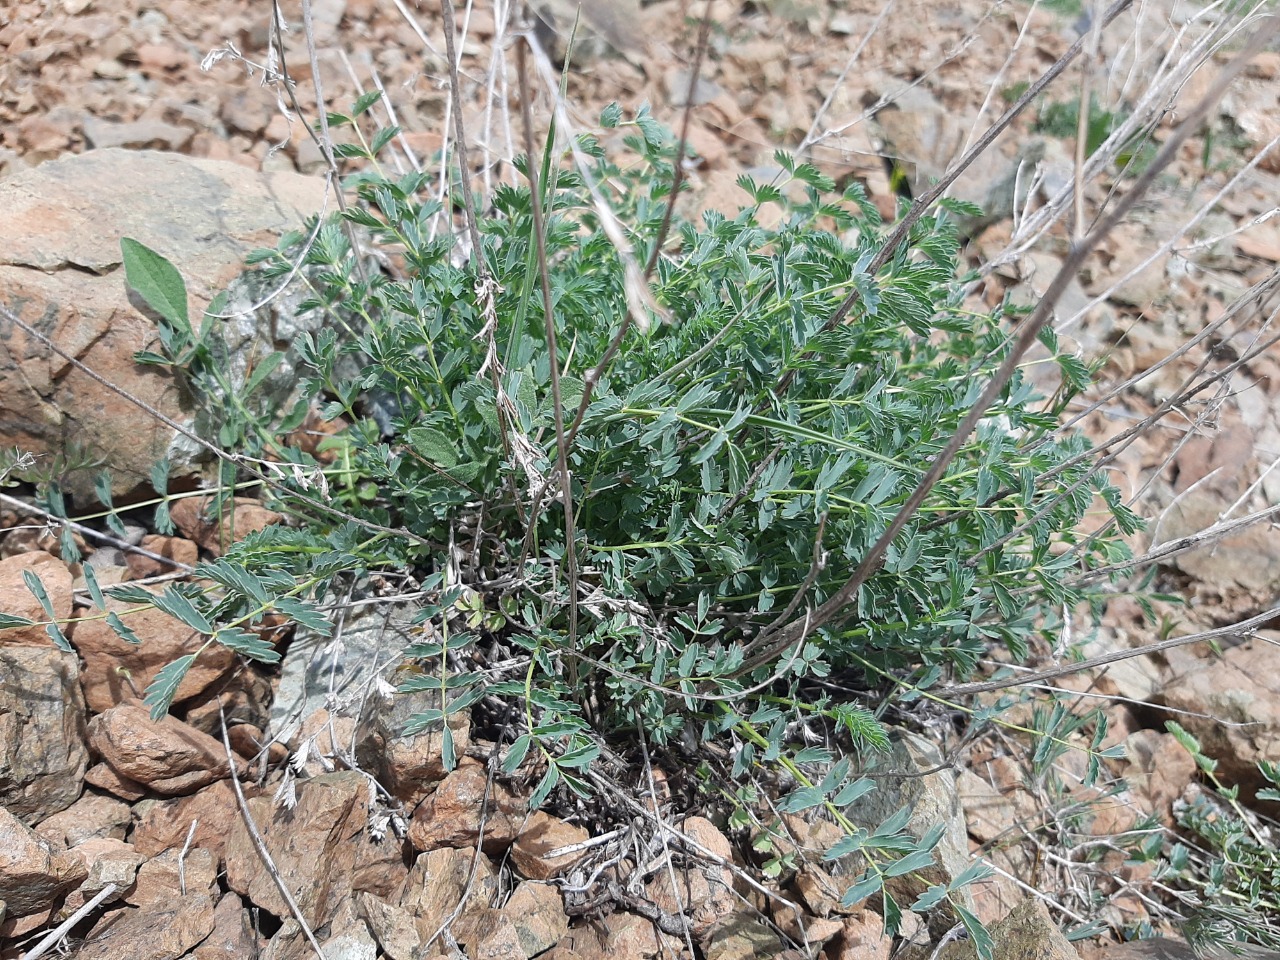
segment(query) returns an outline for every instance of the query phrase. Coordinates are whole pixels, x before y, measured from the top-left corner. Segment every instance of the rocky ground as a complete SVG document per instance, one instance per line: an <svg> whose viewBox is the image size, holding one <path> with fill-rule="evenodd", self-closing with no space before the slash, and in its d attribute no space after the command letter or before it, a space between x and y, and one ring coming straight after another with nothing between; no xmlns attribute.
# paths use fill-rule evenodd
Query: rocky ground
<svg viewBox="0 0 1280 960"><path fill-rule="evenodd" d="M0 957L20 957L66 918L77 918L64 942L75 958L408 957L708 957L930 957L934 931L911 927L892 943L873 908L842 909L822 823L786 821L787 866L768 880L749 836L684 805L659 767L651 783L622 757L601 765L638 826L602 834L588 815L528 813L519 785L494 776L485 730L457 723L462 765L446 775L438 735L394 736L415 704L378 694L372 680L400 649L394 609L351 616L342 650L297 634L281 672L259 674L220 647L183 681L171 717L153 723L136 698L164 665L201 641L159 610L129 619L142 644L129 646L92 618L67 628L78 657L60 654L41 627L0 630ZM181 411L173 383L135 371L130 359L149 329L123 291L117 237L137 236L180 264L197 305L235 278L243 255L320 207L326 162L270 76L287 72L305 110L315 99L298 9L286 4L283 61L271 43L269 7L226 0L50 0L0 10L0 208L9 212L0 250L0 303L89 368L164 412ZM1262 53L1127 223L1105 240L1059 304L1059 330L1104 370L1083 426L1101 442L1169 406L1162 422L1111 448L1113 475L1151 525L1134 543L1139 553L1203 537L1199 549L1162 557L1150 587L1186 601L1160 608L1175 635L1266 617L1280 591L1280 546L1269 525L1280 491L1280 381L1268 342L1280 251L1277 52ZM841 182L858 178L888 219L1078 37L1079 11L1011 3L715 1L703 72L689 77L702 3L587 4L580 55L567 83L573 123L586 130L610 100L632 110L645 101L673 128L692 92L688 212L737 209L740 173L771 171L777 146L800 151ZM1047 778L1015 736L986 734L963 746L906 735L890 763L916 773L955 757L961 766L911 780L921 822L946 819L954 874L975 851L1001 871L975 891L974 908L1008 945L1025 936L1064 959L1077 953L1056 930L1098 916L1113 934L1149 919L1160 929L1147 867L1130 863L1110 838L1148 816L1171 828L1175 807L1199 793L1194 763L1162 726L1176 715L1251 797L1260 760L1280 760L1280 710L1271 633L1263 628L1056 680L1085 707L1107 703L1110 744L1124 742L1129 756L1109 770L1129 785L1116 795L1083 786L1085 760L1067 752ZM1082 75L1105 110L1149 114L1157 143L1202 94L1232 48L1191 56L1215 25L1189 4L1163 0L1121 17L1087 60L1018 122L955 188L991 212L967 227L976 303L1035 299L1061 264L1072 236L1053 199L1079 177L1072 136L1053 111L1078 99ZM144 496L153 460L173 434L0 315L0 446L33 451L67 477L78 515L96 512L91 473L74 467L106 456L120 503ZM391 162L428 169L449 128L447 72L438 7L379 0L314 0L319 76L331 110L380 84L402 128ZM73 622L91 603L83 570L19 484L0 492L0 613ZM506 3L459 7L466 125L475 141L482 186L512 177L514 78L500 55L510 37ZM173 501L174 537L147 528L141 502L125 528L70 531L100 583L161 582L218 553L230 532L206 523L194 497ZM1160 636L1132 597L1119 596L1096 633L1087 624L1041 655L1044 665L1146 645ZM239 331L242 356L297 336L287 304L256 328ZM1086 178L1080 200L1092 217L1119 181L1112 166ZM635 886L597 882L620 860L649 866ZM281 520L246 499L236 534ZM1188 58L1185 74L1164 73L1169 50ZM554 3L545 17L564 34L565 5ZM26 586L31 574L45 587L47 607ZM943 956L957 960L973 947L951 943ZM551 87L537 81L544 117ZM1209 389L1179 396L1199 376Z"/></svg>

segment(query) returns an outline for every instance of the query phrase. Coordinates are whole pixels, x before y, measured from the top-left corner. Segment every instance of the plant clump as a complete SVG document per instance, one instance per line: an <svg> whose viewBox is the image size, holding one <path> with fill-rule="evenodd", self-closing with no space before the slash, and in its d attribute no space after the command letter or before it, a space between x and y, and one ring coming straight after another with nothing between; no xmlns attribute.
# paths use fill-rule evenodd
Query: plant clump
<svg viewBox="0 0 1280 960"><path fill-rule="evenodd" d="M238 442L225 478L254 457L273 461L275 506L300 522L252 534L197 571L217 587L170 586L158 597L127 586L107 592L158 606L254 660L279 656L251 629L271 611L327 630L320 600L381 570L411 571L433 600L416 616L421 638L404 653L420 667L403 688L439 690L439 708L414 718L414 729L440 725L447 715L498 698L518 716L504 769L537 771L532 803L592 791L590 765L604 746L636 736L693 757L712 744L727 750L735 778L775 771L785 813L822 807L847 835L828 856L862 855L845 901L881 896L891 929L902 912L883 882L927 865L939 836L908 837L898 816L874 831L856 828L842 812L874 786L858 774L858 755L887 745L882 704L919 698L941 679L968 679L994 645L1015 663L1085 594L1067 585L1069 573L1122 563L1128 555L1116 533L1080 533L1085 514L1102 509L1115 521L1103 531L1133 532L1139 523L1093 466L1085 438L1060 430L1060 413L1089 382L1089 369L1042 337L1061 384L1048 399L1021 373L1014 377L870 575L843 604L840 590L906 502L1006 356L1017 309L972 310L953 217L974 210L950 201L918 222L880 270L868 269L887 231L856 182L842 190L816 168L780 154L774 181L742 180L742 210L679 224L665 243L676 150L647 111L627 120L611 106L601 126L624 129L631 161L625 168L591 136L575 140L579 165L558 164L554 129L541 162L517 161L523 184L498 187L477 221L479 248L461 248L440 222L446 211L425 196L427 175L386 176L376 158L393 131L365 141L358 120L374 100L365 96L347 118L360 143L343 149L367 167L348 178L349 209L254 256L267 277L298 277L313 288L302 308L328 311L332 325L296 345L308 373L293 409L221 438ZM327 461L280 442L313 404L345 427L330 441ZM154 710L165 711L192 657L167 669L147 693ZM203 338L188 328L165 335L166 363L187 362ZM975 869L902 905L924 912L980 874ZM381 250L386 269L371 271L352 243ZM828 746L807 745L802 731L821 726ZM841 323L830 320L852 291L857 301ZM134 260L162 270L154 253L134 250ZM956 902L959 917L979 936L978 922ZM603 198L624 235L601 219ZM646 284L637 267L654 261Z"/></svg>

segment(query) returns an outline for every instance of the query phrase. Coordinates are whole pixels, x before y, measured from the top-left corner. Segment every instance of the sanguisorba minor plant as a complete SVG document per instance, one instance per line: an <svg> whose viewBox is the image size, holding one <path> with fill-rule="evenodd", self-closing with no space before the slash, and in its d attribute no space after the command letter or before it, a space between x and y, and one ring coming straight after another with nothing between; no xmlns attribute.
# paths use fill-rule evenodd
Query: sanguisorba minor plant
<svg viewBox="0 0 1280 960"><path fill-rule="evenodd" d="M162 601L172 613L253 658L275 655L242 630L271 609L324 626L314 602L334 583L388 568L414 569L437 600L418 615L423 641L404 652L428 666L408 686L439 690L441 707L414 719L419 730L490 695L517 705L518 737L505 750L505 767L542 770L532 801L590 789L589 767L602 739L643 728L656 743L720 742L732 752L735 776L771 765L790 786L782 810L823 807L848 834L828 856L863 855L848 902L879 895L891 929L901 914L883 880L928 865L940 829L921 840L904 834L905 813L873 832L853 826L844 810L873 786L850 759L885 744L885 730L865 706L821 693L815 677L927 688L941 677L966 678L993 644L1024 660L1030 640L1080 597L1062 587L1065 571L1125 558L1119 539L1076 534L1087 510L1108 509L1126 533L1138 524L1087 459L1084 438L1061 433L1057 414L1088 380L1084 365L1045 338L1063 384L1048 401L1016 375L874 572L833 618L806 630L807 617L838 591L945 445L1007 352L1014 310L970 311L949 206L923 218L874 276L866 268L883 243L882 220L855 183L840 194L819 170L781 155L775 183L742 182L742 210L681 224L655 264L643 323L626 322L637 301L622 254L606 235L580 169L562 168L548 148L537 177L556 352L549 351L530 189L500 186L479 221L480 249L460 258L447 231L431 232L439 206L423 198L426 175L383 176L376 159L387 134L345 149L368 167L346 181L355 201L343 215L254 256L262 271L286 278L300 257L314 295L303 307L331 312L331 328L297 346L313 373L300 388L331 419L343 418L341 472L329 467L332 501L357 519L337 523L310 508L307 480L325 469L300 449L272 446L289 465L274 495L305 522L252 535L198 570L217 590L170 587ZM627 121L611 106L601 126L624 129L634 162L621 170L593 137L577 141L642 264L658 241L672 183L672 144L646 111ZM848 746L843 757L787 741L788 721L799 715L830 724ZM166 710L188 661L164 672L147 692L154 711ZM349 237L382 248L390 267L372 272L352 252ZM978 874L932 888L910 907L923 912ZM137 270L164 276L160 257L133 249ZM844 323L828 322L851 289L860 295ZM371 96L337 121L357 128ZM957 904L960 916L985 946L980 925ZM190 355L191 331L167 338ZM562 448L571 478L567 491L558 479ZM558 444L552 366L560 393Z"/></svg>

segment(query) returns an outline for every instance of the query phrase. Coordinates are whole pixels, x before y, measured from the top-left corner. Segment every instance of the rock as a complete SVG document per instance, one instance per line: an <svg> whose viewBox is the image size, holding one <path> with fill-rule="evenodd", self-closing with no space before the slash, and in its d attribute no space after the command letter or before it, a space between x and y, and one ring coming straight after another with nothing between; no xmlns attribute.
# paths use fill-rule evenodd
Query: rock
<svg viewBox="0 0 1280 960"><path fill-rule="evenodd" d="M516 930L509 920L499 917L496 923L489 928L470 954L475 960L504 960L525 956Z"/></svg>
<svg viewBox="0 0 1280 960"><path fill-rule="evenodd" d="M38 551L32 551L0 560L0 611L40 623L49 620L41 604L25 583L24 572L29 571L42 583L52 605L56 619L65 620L71 616L73 578L65 563L51 554ZM0 646L51 646L53 642L43 625L32 625L0 629Z"/></svg>
<svg viewBox="0 0 1280 960"><path fill-rule="evenodd" d="M0 806L0 898L6 905L8 917L19 918L49 910L60 896L82 882L87 877L87 871L81 859L74 854L56 849L5 809Z"/></svg>
<svg viewBox="0 0 1280 960"><path fill-rule="evenodd" d="M970 859L964 811L959 802L955 775L949 768L937 769L943 765L942 755L936 746L922 737L905 731L897 731L888 754L876 757L865 765L863 772L881 774L899 772L909 774L904 777L884 776L876 781L875 789L849 808L850 820L859 826L872 831L902 807L910 808L911 814L904 830L919 840L937 823L945 826L941 839L934 849L934 866L892 878L887 884L900 903L910 903L932 884L949 882L969 866ZM962 906L971 907L973 899L966 889L955 894ZM928 769L936 772L922 775Z"/></svg>
<svg viewBox="0 0 1280 960"><path fill-rule="evenodd" d="M359 923L331 936L321 942L321 953L329 960L377 960L377 945L364 923Z"/></svg>
<svg viewBox="0 0 1280 960"><path fill-rule="evenodd" d="M226 780L220 780L189 796L167 801L153 801L139 808L137 821L131 839L137 849L146 856L153 857L167 850L181 848L184 844L192 823L197 824L192 840L192 848L208 850L220 862L223 856L225 844L234 824L241 816L233 786ZM251 783L241 787L249 799L257 795L259 789Z"/></svg>
<svg viewBox="0 0 1280 960"><path fill-rule="evenodd" d="M1036 898L1027 898L1016 907L1002 920L988 928L993 942L993 960L1079 960L1075 949L1051 919L1043 902ZM953 942L944 947L939 960L976 960L977 952L972 942Z"/></svg>
<svg viewBox="0 0 1280 960"><path fill-rule="evenodd" d="M382 951L392 960L413 960L422 941L412 914L399 906L395 906L371 894L363 892L356 895L356 912L365 922Z"/></svg>
<svg viewBox="0 0 1280 960"><path fill-rule="evenodd" d="M357 740L356 755L365 769L377 771L379 781L392 795L410 805L418 803L447 773L442 757L443 731L438 724L408 737L402 732L414 715L439 708L440 694L436 689L410 692L380 695L375 691L365 699ZM451 714L447 719L453 742L455 756L462 756L470 743L470 711L465 710Z"/></svg>
<svg viewBox="0 0 1280 960"><path fill-rule="evenodd" d="M1190 753L1180 745L1172 734L1150 729L1142 729L1134 732L1125 741L1125 755L1129 763L1123 774L1130 790L1144 811L1158 816L1167 827L1174 828L1172 809L1174 801L1181 797L1187 784L1195 780L1197 772L1196 762Z"/></svg>
<svg viewBox="0 0 1280 960"><path fill-rule="evenodd" d="M68 808L41 821L35 829L38 834L57 847L73 847L89 839L104 838L124 840L132 819L129 806L113 797L95 793L86 793Z"/></svg>
<svg viewBox="0 0 1280 960"><path fill-rule="evenodd" d="M703 942L705 960L765 960L777 957L782 948L777 934L763 922L747 914L737 913L729 916L710 930Z"/></svg>
<svg viewBox="0 0 1280 960"><path fill-rule="evenodd" d="M190 954L191 960L242 960L258 957L258 946L251 918L239 896L232 892L223 893L214 911L214 926L207 938Z"/></svg>
<svg viewBox="0 0 1280 960"><path fill-rule="evenodd" d="M81 794L89 758L85 745L84 704L79 687L75 657L52 647L0 646L0 737L0 807L31 825L71 806Z"/></svg>
<svg viewBox="0 0 1280 960"><path fill-rule="evenodd" d="M75 893L86 901L110 884L114 884L121 893L133 885L144 859L131 844L112 838L93 838L82 842L69 851L79 857L87 869L87 876ZM69 905L73 911L79 905L71 903L69 897Z"/></svg>
<svg viewBox="0 0 1280 960"><path fill-rule="evenodd" d="M496 782L488 789L488 776L482 766L469 764L450 773L430 796L415 809L409 828L409 840L419 851L429 851L441 847L473 848L480 835L482 809L487 813L484 823L483 847L486 853L500 853L510 846L520 832L525 812L525 804Z"/></svg>
<svg viewBox="0 0 1280 960"><path fill-rule="evenodd" d="M193 58L172 46L158 43L141 43L136 50L136 57L145 72L159 72L174 71L185 65L193 62Z"/></svg>
<svg viewBox="0 0 1280 960"><path fill-rule="evenodd" d="M721 95L723 91L718 84L704 76L699 76L695 82L691 100L690 95L691 68L674 68L665 72L663 78L669 101L672 107L684 108L689 101L695 106L706 104Z"/></svg>
<svg viewBox="0 0 1280 960"><path fill-rule="evenodd" d="M1182 712L1175 719L1199 739L1204 753L1218 761L1217 774L1225 784L1240 784L1247 794L1266 785L1256 767L1259 761L1280 762L1280 682L1275 674L1275 646L1262 639L1251 639L1206 659L1188 658L1155 698L1156 702Z"/></svg>
<svg viewBox="0 0 1280 960"><path fill-rule="evenodd" d="M656 960L656 958L685 957L688 952L683 940L657 930L650 920L632 914L618 912L590 925L574 929L549 953L543 956L563 960L572 960L576 957L586 960Z"/></svg>
<svg viewBox="0 0 1280 960"><path fill-rule="evenodd" d="M926 192L945 171L953 158L959 155L967 133L967 123L943 104L923 85L916 85L896 93L894 100L877 111L872 120L872 128L878 132L883 142L881 153L894 159L909 177L913 195L918 196ZM986 167L993 168L1000 157L999 149L991 149L986 156ZM1002 165L999 174L1002 179L1004 171Z"/></svg>
<svg viewBox="0 0 1280 960"><path fill-rule="evenodd" d="M316 44L320 46L331 44L338 39L338 29L346 10L347 4L346 0L313 0L312 7L313 30Z"/></svg>
<svg viewBox="0 0 1280 960"><path fill-rule="evenodd" d="M1237 588L1271 597L1280 591L1280 544L1267 527L1255 524L1173 557L1172 562L1177 568L1199 581L1223 592ZM1173 502L1153 532L1160 544L1175 543L1185 537L1193 536L1215 524L1227 503L1220 494L1210 490L1195 489Z"/></svg>
<svg viewBox="0 0 1280 960"><path fill-rule="evenodd" d="M1147 222L1132 220L1119 224L1107 237L1093 263L1085 288L1090 296L1098 296L1120 283L1110 294L1109 299L1114 302L1147 310L1167 300L1173 287L1167 275L1165 261L1158 257L1146 266L1142 266L1163 239L1175 235L1181 224L1181 217L1171 210L1163 214L1143 214ZM1133 278L1124 280L1134 270Z"/></svg>
<svg viewBox="0 0 1280 960"><path fill-rule="evenodd" d="M337 636L327 637L300 625L296 630L281 668L281 674L271 711L270 732L282 741L291 742L303 719L322 708L337 713L347 702L364 699L377 674L399 660L402 650L415 641L410 631L416 607L410 604L378 605L368 604L349 611ZM330 594L321 603L341 603L342 597Z"/></svg>
<svg viewBox="0 0 1280 960"><path fill-rule="evenodd" d="M183 897L175 895L142 908L127 907L109 912L95 925L76 953L76 960L116 960L125 956L142 960L169 960L181 957L207 937L214 928L214 905L208 894L200 893Z"/></svg>
<svg viewBox="0 0 1280 960"><path fill-rule="evenodd" d="M17 125L19 146L29 162L40 163L59 156L71 147L86 116L82 111L66 107L57 107L51 110L34 113L22 119Z"/></svg>
<svg viewBox="0 0 1280 960"><path fill-rule="evenodd" d="M474 859L474 852L455 848L441 848L421 854L414 862L401 894L400 905L414 916L419 935L429 954L430 940L437 947L444 946L436 939L444 925L458 911L449 930L460 943L478 942L483 933L495 920L495 912L487 905L498 890L497 876L487 856ZM469 898L463 903L464 893Z"/></svg>
<svg viewBox="0 0 1280 960"><path fill-rule="evenodd" d="M352 769L352 746L355 742L357 721L350 716L336 716L321 708L305 719L297 735L290 743L293 754L292 761L296 769L309 776L316 776L339 769Z"/></svg>
<svg viewBox="0 0 1280 960"><path fill-rule="evenodd" d="M1100 960L1197 960L1202 954L1185 941L1160 936L1117 944L1108 945L1099 953ZM1238 942L1231 942L1232 955L1245 960L1280 960L1280 952Z"/></svg>
<svg viewBox="0 0 1280 960"><path fill-rule="evenodd" d="M575 63L601 56L606 46L626 55L634 56L644 45L637 31L639 20L638 0L538 0L531 6L538 19L538 35L550 56L563 62L569 37L576 30L574 54Z"/></svg>
<svg viewBox="0 0 1280 960"><path fill-rule="evenodd" d="M135 579L140 579L170 573L176 569L175 563L194 567L198 560L198 547L193 541L183 538L148 534L142 538L140 546L150 552L174 560L175 564L167 564L142 554L130 553L125 555L125 563L131 576Z"/></svg>
<svg viewBox="0 0 1280 960"><path fill-rule="evenodd" d="M124 148L134 150L152 150L181 151L190 141L195 131L156 120L141 120L130 122L120 122L100 119L95 117L86 117L83 123L83 130L88 146L95 149Z"/></svg>
<svg viewBox="0 0 1280 960"><path fill-rule="evenodd" d="M221 119L233 130L255 137L263 133L272 117L271 105L265 95L267 91L244 91L231 96L223 102L220 112Z"/></svg>
<svg viewBox="0 0 1280 960"><path fill-rule="evenodd" d="M234 652L218 643L201 650L208 639L157 608L145 608L121 618L142 642L135 644L121 639L102 619L88 619L72 625L68 636L85 663L80 680L90 712L102 713L124 702L139 698L160 671L181 656L201 652L179 685L173 701L176 705L196 697L224 678L235 666L237 658ZM106 598L107 610L119 614L136 609L139 605Z"/></svg>
<svg viewBox="0 0 1280 960"><path fill-rule="evenodd" d="M406 872L401 865L399 874L367 870L380 857L389 857L400 865L400 846L389 839L378 846L368 833L370 783L362 774L348 771L328 774L298 783L296 790L296 805L289 811L277 811L269 797L260 797L248 801L249 810L281 879L293 894L304 919L315 928L329 922L353 893L364 889L384 897L403 880ZM227 885L251 903L283 918L292 915L243 822L237 818L232 824L225 848Z"/></svg>
<svg viewBox="0 0 1280 960"><path fill-rule="evenodd" d="M221 519L212 497L185 498L174 503L170 509L171 518L185 536L216 557L221 555L226 546L283 520L282 515L265 508L255 499L247 497L236 497L221 506Z"/></svg>
<svg viewBox="0 0 1280 960"><path fill-rule="evenodd" d="M125 902L133 906L144 906L172 898L176 894L204 893L215 897L219 862L208 849L189 849L184 856L181 849L174 848L144 862L138 870L136 885L124 896Z"/></svg>
<svg viewBox="0 0 1280 960"><path fill-rule="evenodd" d="M89 768L85 776L85 783L127 802L137 801L146 796L147 790L145 786L117 773L106 762L100 762Z"/></svg>
<svg viewBox="0 0 1280 960"><path fill-rule="evenodd" d="M519 951L526 957L534 957L552 947L568 934L569 924L562 896L557 888L547 884L524 880L518 885L508 901L501 909L500 916L510 924L515 933Z"/></svg>
<svg viewBox="0 0 1280 960"><path fill-rule="evenodd" d="M151 720L148 709L139 702L131 701L116 706L94 718L89 725L90 748L117 773L132 780L161 795L172 796L189 794L232 773L222 744L171 716L166 716L157 721Z"/></svg>
<svg viewBox="0 0 1280 960"><path fill-rule="evenodd" d="M133 352L155 346L156 323L128 296L121 267L120 236L133 237L170 259L186 279L193 316L241 273L247 251L268 244L320 208L324 183L291 174L260 175L235 164L158 153L103 149L50 162L0 181L0 203L10 227L0 248L0 283L4 306L52 338L59 347L102 376L180 422L195 425L181 389L168 370L134 365ZM142 415L137 407L96 382L7 321L0 319L0 446L15 446L52 458L86 451L108 468L117 501L135 487L148 488L150 466L168 454L177 477L191 474L201 453L167 427ZM277 323L252 315L220 322L233 383L242 383L249 360L291 345L300 331L329 321L295 319L291 312L301 298L286 295L271 308L280 312ZM283 400L295 389L298 373L291 358L273 372L267 394ZM91 501L94 468L67 472L65 490ZM234 305L255 292L253 282L235 283Z"/></svg>
<svg viewBox="0 0 1280 960"><path fill-rule="evenodd" d="M660 869L645 886L648 897L665 913L688 917L693 935L701 939L713 925L734 911L739 902L733 888L733 878L728 868L720 864L705 862L694 847L689 857L693 862L675 870L676 888L672 889L672 871ZM726 862L732 862L732 848L729 842L710 821L702 817L689 817L680 824L680 831L702 848L710 851Z"/></svg>
<svg viewBox="0 0 1280 960"><path fill-rule="evenodd" d="M224 681L184 703L184 720L193 727L220 740L223 716L228 726L230 735L237 725L246 724L261 728L267 724L273 694L271 682L255 664L244 664ZM281 750L285 749L283 744L276 744Z"/></svg>
<svg viewBox="0 0 1280 960"><path fill-rule="evenodd" d="M546 880L564 873L578 863L587 854L584 849L555 856L555 852L563 848L584 843L589 837L588 831L581 827L569 824L542 811L534 811L526 820L510 851L511 860L524 876L532 880Z"/></svg>
<svg viewBox="0 0 1280 960"><path fill-rule="evenodd" d="M808 917L793 910L783 910L781 916L775 916L775 921L785 936L796 943L807 944L811 950L820 948L837 936L843 934L844 926L841 918L831 917L825 919Z"/></svg>
<svg viewBox="0 0 1280 960"><path fill-rule="evenodd" d="M893 938L886 935L884 931L883 919L872 911L864 909L853 915L843 918L841 933L826 945L823 955L827 960L889 960L893 946Z"/></svg>
<svg viewBox="0 0 1280 960"><path fill-rule="evenodd" d="M805 862L799 868L793 881L796 890L804 904L812 915L819 918L825 918L834 913L842 913L841 900L846 884L842 885L817 863Z"/></svg>

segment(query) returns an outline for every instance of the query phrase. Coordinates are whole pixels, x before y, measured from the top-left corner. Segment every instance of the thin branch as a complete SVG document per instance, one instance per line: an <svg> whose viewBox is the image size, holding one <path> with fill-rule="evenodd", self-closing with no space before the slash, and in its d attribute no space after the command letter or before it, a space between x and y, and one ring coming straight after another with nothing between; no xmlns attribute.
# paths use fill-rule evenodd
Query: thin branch
<svg viewBox="0 0 1280 960"><path fill-rule="evenodd" d="M1254 631L1280 617L1280 606L1275 606L1255 616L1239 622L1197 633L1168 639L1125 650L1115 651L1028 674L995 680L967 683L929 690L930 697L950 699L1007 689L1014 687L1039 684L1094 668L1195 643L1229 637L1251 637Z"/></svg>
<svg viewBox="0 0 1280 960"><path fill-rule="evenodd" d="M328 116L318 62L318 53L315 41L311 0L302 0L302 14L312 80L315 91L320 131L318 142L332 176L335 195L340 209L345 212L348 207L343 193L336 159L332 147L332 140L328 124ZM343 226L351 247L353 264L357 277L363 282L366 278L361 248L352 222L343 217ZM283 43L280 48L283 69Z"/></svg>
<svg viewBox="0 0 1280 960"><path fill-rule="evenodd" d="M31 950L21 956L21 960L36 960L70 932L76 925L119 889L116 883L109 883L92 898L38 942Z"/></svg>
<svg viewBox="0 0 1280 960"><path fill-rule="evenodd" d="M560 378L560 363L545 241L542 202L533 134L530 87L528 81L526 42L517 44L517 61L526 152L527 175L530 185L532 223L538 259L557 444L557 460L566 538L565 545L569 592L569 650L577 648L578 606L578 567L571 477L568 464L568 452ZM570 659L571 683L576 683L576 667Z"/></svg>
<svg viewBox="0 0 1280 960"><path fill-rule="evenodd" d="M673 165L673 180L662 222L644 273L645 281L650 279L656 266L671 225L675 207L684 179L683 161L685 156L692 112L697 88L708 43L710 28L712 22L713 0L706 0L693 63L690 71L682 119L681 130Z"/></svg>
<svg viewBox="0 0 1280 960"><path fill-rule="evenodd" d="M441 5L446 52L449 70L450 90L455 136L455 151L459 168L459 185L462 192L466 223L474 260L478 271L482 277L487 275L487 269L482 250L470 182L470 172L467 155L467 144L462 107L455 34L456 26L452 0L441 0Z"/></svg>
<svg viewBox="0 0 1280 960"><path fill-rule="evenodd" d="M31 514L42 517L52 523L64 525L82 536L100 541L125 552L143 556L186 572L194 571L194 567L139 546L134 545L109 534L55 515L48 511L6 494L0 492L0 503Z"/></svg>
<svg viewBox="0 0 1280 960"><path fill-rule="evenodd" d="M236 760L230 744L225 716L219 703L219 713L222 739L231 772L230 779L237 801L238 809L255 848L265 867L319 960L325 960L324 953L293 895L273 862L265 841L253 818L236 773Z"/></svg>

